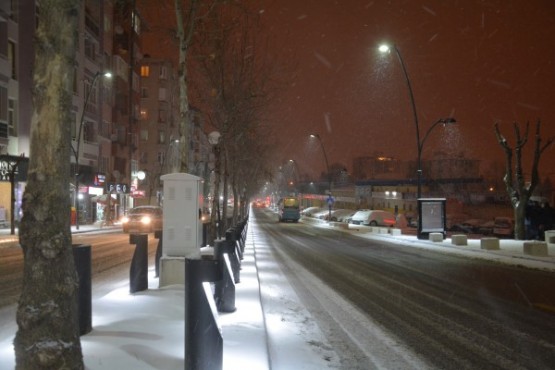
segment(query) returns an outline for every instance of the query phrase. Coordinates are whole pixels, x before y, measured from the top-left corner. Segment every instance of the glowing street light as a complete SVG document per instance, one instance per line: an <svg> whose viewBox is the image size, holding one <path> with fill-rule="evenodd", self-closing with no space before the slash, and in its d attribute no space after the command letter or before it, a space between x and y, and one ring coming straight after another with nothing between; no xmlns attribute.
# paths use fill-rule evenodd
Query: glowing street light
<svg viewBox="0 0 555 370"><path fill-rule="evenodd" d="M76 211L76 229L79 230L79 203L77 200L79 188L79 164L80 148L82 137L82 133L84 125L85 112L86 112L91 96L95 84L99 76L103 75L102 76L109 79L113 76L110 72L103 72L97 71L94 75L92 80L85 92L85 98L83 108L81 115L78 133L76 139L76 147L71 146L74 155L75 161L75 169L74 180L75 184L74 201L74 207Z"/></svg>
<svg viewBox="0 0 555 370"><path fill-rule="evenodd" d="M329 194L328 206L329 210L329 220L331 220L331 215L332 205L331 201L332 193L331 194L332 179L329 164L326 152L322 141L319 135L317 134L310 134L311 139L312 138L316 138L318 141L322 150L324 157L328 176Z"/></svg>
<svg viewBox="0 0 555 370"><path fill-rule="evenodd" d="M427 131L422 141L420 139L420 131L415 102L410 80L406 68L404 61L398 48L394 45L390 47L388 44L381 44L378 49L382 53L389 53L392 48L395 51L402 68L407 85L411 104L416 132L417 152L418 155L417 160L417 199L421 198L422 163L421 158L423 146L431 130L440 123L444 125L448 124L457 123L453 117L441 118L432 125Z"/></svg>
<svg viewBox="0 0 555 370"><path fill-rule="evenodd" d="M417 198L421 198L421 190L422 168L422 152L424 144L430 133L438 124L443 124L444 126L448 124L452 124L456 123L456 119L452 117L448 117L446 118L442 118L438 119L435 123L430 126L421 142L419 141L418 147L417 174Z"/></svg>

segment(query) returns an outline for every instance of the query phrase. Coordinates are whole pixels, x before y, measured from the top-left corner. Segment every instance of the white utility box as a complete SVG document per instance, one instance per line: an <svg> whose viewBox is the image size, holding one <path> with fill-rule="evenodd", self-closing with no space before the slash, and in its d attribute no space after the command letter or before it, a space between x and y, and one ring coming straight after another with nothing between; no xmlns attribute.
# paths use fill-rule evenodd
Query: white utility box
<svg viewBox="0 0 555 370"><path fill-rule="evenodd" d="M185 278L185 258L196 259L201 259L202 223L200 218L201 190L201 178L187 173L174 173L161 176L164 191L163 210L163 226L162 255L160 259L160 276L159 283L160 287L177 284L184 284Z"/></svg>
<svg viewBox="0 0 555 370"><path fill-rule="evenodd" d="M202 223L200 217L200 201L201 178L187 173L174 173L161 176L164 191L163 210L163 244L162 256L183 257L201 259L200 249L202 241Z"/></svg>

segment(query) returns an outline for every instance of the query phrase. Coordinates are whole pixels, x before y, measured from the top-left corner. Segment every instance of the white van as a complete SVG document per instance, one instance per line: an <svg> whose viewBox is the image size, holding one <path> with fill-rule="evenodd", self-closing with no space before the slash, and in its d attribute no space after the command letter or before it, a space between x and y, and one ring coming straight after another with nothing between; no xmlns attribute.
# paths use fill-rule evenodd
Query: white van
<svg viewBox="0 0 555 370"><path fill-rule="evenodd" d="M395 226L396 222L395 216L390 212L385 211L381 210L377 210L361 209L356 212L350 219L350 223L355 224L373 226L380 226L391 227Z"/></svg>

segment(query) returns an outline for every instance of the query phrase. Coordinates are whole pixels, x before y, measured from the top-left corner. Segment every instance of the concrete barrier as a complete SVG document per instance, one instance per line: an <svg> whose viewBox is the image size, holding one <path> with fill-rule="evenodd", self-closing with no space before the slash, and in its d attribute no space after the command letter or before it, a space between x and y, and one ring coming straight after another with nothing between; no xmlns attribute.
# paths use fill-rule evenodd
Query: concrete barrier
<svg viewBox="0 0 555 370"><path fill-rule="evenodd" d="M378 228L378 233L381 234L388 234L389 230L389 228L383 227L378 227L377 230Z"/></svg>
<svg viewBox="0 0 555 370"><path fill-rule="evenodd" d="M485 238L481 238L480 243L481 249L490 250L499 250L500 248L499 238L493 237L483 237Z"/></svg>
<svg viewBox="0 0 555 370"><path fill-rule="evenodd" d="M523 252L525 255L529 255L547 257L548 255L548 251L547 244L546 242L536 241L525 241L523 244Z"/></svg>
<svg viewBox="0 0 555 370"><path fill-rule="evenodd" d="M402 233L401 229L397 228L390 228L389 230L391 235L398 236L398 235L402 235Z"/></svg>
<svg viewBox="0 0 555 370"><path fill-rule="evenodd" d="M547 242L549 244L555 244L555 230L547 230L544 232L545 236L545 242Z"/></svg>
<svg viewBox="0 0 555 370"><path fill-rule="evenodd" d="M435 242L442 242L444 237L445 236L441 233L430 233L429 236L429 240Z"/></svg>
<svg viewBox="0 0 555 370"><path fill-rule="evenodd" d="M348 229L348 224L342 222L338 222L332 221L327 224L331 227L344 229Z"/></svg>
<svg viewBox="0 0 555 370"><path fill-rule="evenodd" d="M468 235L460 234L455 234L457 235L452 235L451 239L451 243L454 245L460 246L463 245L468 245L467 236Z"/></svg>

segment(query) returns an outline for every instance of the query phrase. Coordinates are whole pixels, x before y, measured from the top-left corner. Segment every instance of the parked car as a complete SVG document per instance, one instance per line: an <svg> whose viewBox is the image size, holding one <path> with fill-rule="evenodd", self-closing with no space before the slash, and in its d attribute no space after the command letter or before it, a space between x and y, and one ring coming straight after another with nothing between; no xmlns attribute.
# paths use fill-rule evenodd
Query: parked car
<svg viewBox="0 0 555 370"><path fill-rule="evenodd" d="M139 206L129 210L127 215L122 218L122 228L124 233L150 233L163 229L163 212L161 207L157 206Z"/></svg>
<svg viewBox="0 0 555 370"><path fill-rule="evenodd" d="M330 212L330 210L328 209L322 208L321 210L312 214L312 217L324 220L328 220Z"/></svg>
<svg viewBox="0 0 555 370"><path fill-rule="evenodd" d="M514 220L509 217L495 217L494 222L493 231L493 235L497 237L504 238L511 238L514 234Z"/></svg>
<svg viewBox="0 0 555 370"><path fill-rule="evenodd" d="M485 221L480 219L469 219L457 224L452 225L450 230L456 232L469 233L467 234L474 233L479 233L479 229L481 225L483 225Z"/></svg>
<svg viewBox="0 0 555 370"><path fill-rule="evenodd" d="M391 227L395 226L396 222L395 216L391 212L380 210L375 210L363 209L357 211L351 218L350 223L355 224L374 226L382 226Z"/></svg>
<svg viewBox="0 0 555 370"><path fill-rule="evenodd" d="M309 217L313 217L314 214L323 210L324 210L323 208L319 207L309 207L301 211L301 215L304 216Z"/></svg>
<svg viewBox="0 0 555 370"><path fill-rule="evenodd" d="M348 209L336 209L331 211L331 221L336 222L347 222L347 219L353 216L356 212L356 211Z"/></svg>
<svg viewBox="0 0 555 370"><path fill-rule="evenodd" d="M494 221L488 221L479 226L478 230L478 234L486 235L492 235L493 233L493 229L495 224Z"/></svg>

